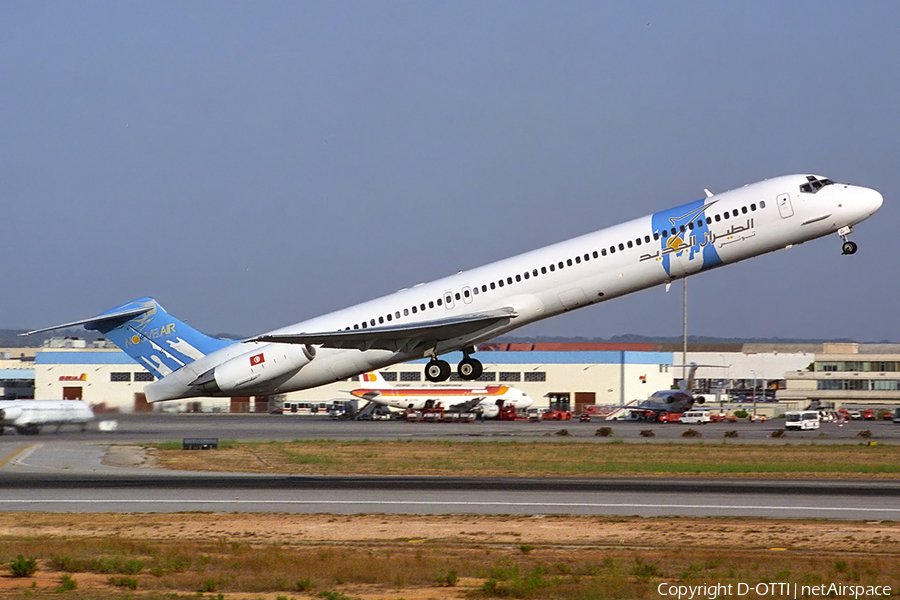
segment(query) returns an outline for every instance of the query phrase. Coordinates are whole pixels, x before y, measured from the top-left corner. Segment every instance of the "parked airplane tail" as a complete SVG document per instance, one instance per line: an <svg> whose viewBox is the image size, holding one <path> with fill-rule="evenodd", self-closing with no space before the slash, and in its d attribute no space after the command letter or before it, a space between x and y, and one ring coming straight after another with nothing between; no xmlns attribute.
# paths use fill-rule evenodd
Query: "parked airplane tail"
<svg viewBox="0 0 900 600"><path fill-rule="evenodd" d="M171 316L152 298L144 297L122 305L88 319L29 332L23 335L84 324L85 329L99 331L140 364L146 368L158 378L162 377L195 360L235 342L207 336Z"/></svg>
<svg viewBox="0 0 900 600"><path fill-rule="evenodd" d="M379 372L375 371L360 374L360 382L367 384L385 388L393 387Z"/></svg>

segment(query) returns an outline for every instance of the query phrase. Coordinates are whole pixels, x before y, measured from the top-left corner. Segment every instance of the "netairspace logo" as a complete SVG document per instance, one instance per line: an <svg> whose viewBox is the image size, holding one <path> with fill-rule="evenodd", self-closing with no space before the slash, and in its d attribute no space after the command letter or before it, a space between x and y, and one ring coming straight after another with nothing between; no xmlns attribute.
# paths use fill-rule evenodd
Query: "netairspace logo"
<svg viewBox="0 0 900 600"><path fill-rule="evenodd" d="M773 598L789 598L795 600L802 598L824 597L831 598L850 598L854 599L888 597L892 595L892 586L875 586L849 585L838 583L824 584L812 586L786 582L750 584L746 583L689 585L675 584L664 582L657 587L657 592L660 596L679 600L708 599L743 597L752 594L756 597Z"/></svg>

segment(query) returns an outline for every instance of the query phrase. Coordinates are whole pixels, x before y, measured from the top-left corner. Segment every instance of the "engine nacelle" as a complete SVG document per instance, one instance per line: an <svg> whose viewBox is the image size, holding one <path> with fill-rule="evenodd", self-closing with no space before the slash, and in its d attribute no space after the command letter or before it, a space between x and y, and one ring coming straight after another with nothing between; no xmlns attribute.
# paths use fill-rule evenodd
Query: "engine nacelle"
<svg viewBox="0 0 900 600"><path fill-rule="evenodd" d="M6 421L13 422L20 417L23 413L23 408L16 406L11 407L0 410L0 421Z"/></svg>
<svg viewBox="0 0 900 600"><path fill-rule="evenodd" d="M500 412L500 408L496 405L483 406L483 410L482 414L484 418L496 418Z"/></svg>
<svg viewBox="0 0 900 600"><path fill-rule="evenodd" d="M295 372L310 362L315 356L315 347L306 345L269 344L228 360L200 376L191 384L206 394L222 394L245 393L252 388L256 388L275 379Z"/></svg>
<svg viewBox="0 0 900 600"><path fill-rule="evenodd" d="M705 398L702 396L695 396L693 400L695 404L703 405L705 402Z"/></svg>

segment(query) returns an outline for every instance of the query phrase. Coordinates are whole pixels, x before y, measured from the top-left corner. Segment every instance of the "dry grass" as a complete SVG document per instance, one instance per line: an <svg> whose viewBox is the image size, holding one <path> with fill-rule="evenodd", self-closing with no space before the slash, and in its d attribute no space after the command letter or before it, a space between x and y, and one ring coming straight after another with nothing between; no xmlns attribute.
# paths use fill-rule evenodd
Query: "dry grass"
<svg viewBox="0 0 900 600"><path fill-rule="evenodd" d="M0 562L5 566L19 554L38 558L39 569L34 578L0 577L0 598L122 598L347 599L556 598L656 598L656 586L662 581L688 584L719 583L794 582L807 585L835 582L900 587L900 525L893 523L848 523L734 519L648 518L403 516L253 515L201 514L147 515L0 514ZM78 586L74 591L58 591L66 575Z"/></svg>
<svg viewBox="0 0 900 600"><path fill-rule="evenodd" d="M900 478L900 447L889 445L770 445L722 443L666 444L634 443L561 443L405 441L389 442L374 441L346 442L318 440L308 441L257 443L229 443L217 450L188 452L161 445L153 448L159 466L173 469L298 474L362 475L398 475L409 474L443 476L567 476L571 477L681 475L699 476L780 477Z"/></svg>

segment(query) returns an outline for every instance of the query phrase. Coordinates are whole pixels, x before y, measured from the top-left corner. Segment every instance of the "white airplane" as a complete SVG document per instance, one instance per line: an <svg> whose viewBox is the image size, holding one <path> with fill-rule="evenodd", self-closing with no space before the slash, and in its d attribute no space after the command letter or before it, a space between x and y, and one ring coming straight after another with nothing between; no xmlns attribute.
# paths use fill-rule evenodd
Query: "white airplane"
<svg viewBox="0 0 900 600"><path fill-rule="evenodd" d="M496 418L503 407L511 407L518 411L530 407L534 401L521 390L503 385L490 385L479 387L400 387L392 385L376 372L362 374L362 380L370 386L350 391L353 396L385 406L405 410L421 410L439 407L452 412L479 412L486 418Z"/></svg>
<svg viewBox="0 0 900 600"><path fill-rule="evenodd" d="M448 380L451 366L438 356L460 350L463 356L456 369L463 380L476 380L482 373L482 364L472 356L477 344L533 322L708 270L835 233L843 239L842 254L854 254L858 246L847 238L853 226L871 216L883 203L882 195L873 189L838 183L819 176L802 174L777 177L717 195L706 190L706 198L424 284L242 341L215 339L200 333L169 315L151 298L138 299L91 318L28 333L81 325L102 333L159 378L144 388L149 402L204 396L268 395L311 388L414 359L431 358L425 367L426 379L434 382Z"/></svg>
<svg viewBox="0 0 900 600"><path fill-rule="evenodd" d="M81 400L8 400L0 402L0 436L5 427L14 427L18 433L31 435L39 433L43 426L56 424L58 432L63 424L76 424L82 426L82 431L86 430L86 424L94 418L94 414L90 406Z"/></svg>

